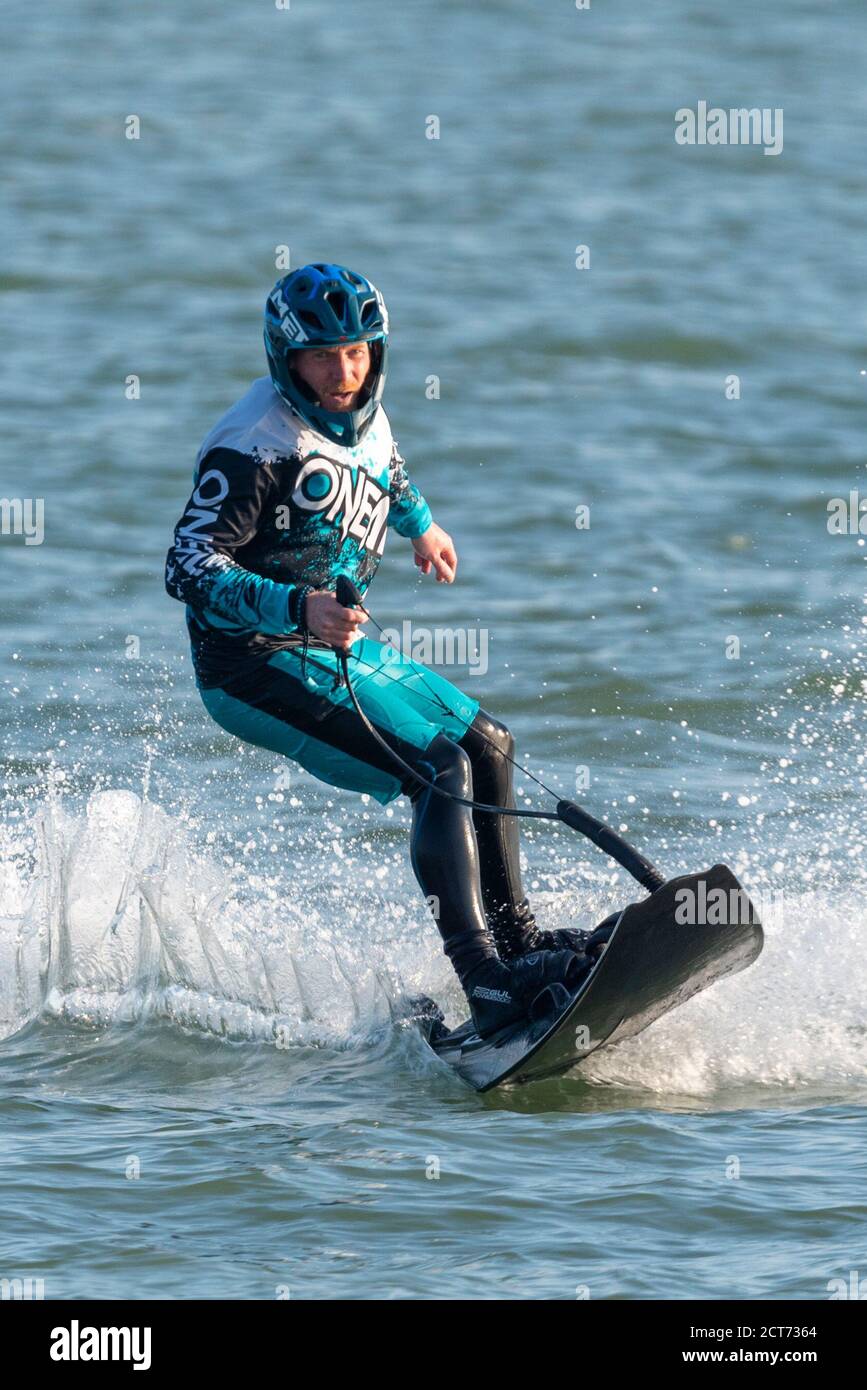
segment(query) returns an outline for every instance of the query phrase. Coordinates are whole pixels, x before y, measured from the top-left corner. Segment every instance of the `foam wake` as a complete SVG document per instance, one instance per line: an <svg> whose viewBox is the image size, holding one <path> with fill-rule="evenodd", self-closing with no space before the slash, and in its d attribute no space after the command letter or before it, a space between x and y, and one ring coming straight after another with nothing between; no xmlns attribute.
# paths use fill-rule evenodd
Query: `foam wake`
<svg viewBox="0 0 867 1390"><path fill-rule="evenodd" d="M308 879L293 886L291 869L266 876L196 851L190 834L156 806L125 790L93 794L83 814L65 809L59 800L42 807L15 833L5 828L0 888L0 1037L7 1037L44 1013L82 1024L102 1025L157 1015L185 1027L236 1039L275 1040L283 1044L347 1044L390 1019L394 1001L409 991L452 988L433 924L395 902L381 901L365 917L355 899L335 913L332 894L319 909Z"/></svg>
<svg viewBox="0 0 867 1390"><path fill-rule="evenodd" d="M0 1037L8 1037L41 1015L95 1027L152 1017L219 1038L349 1048L390 1023L398 1000L421 991L439 1000L452 1024L465 1017L467 1008L401 853L388 868L373 854L365 877L326 832L315 854L292 849L272 872L194 842L193 831L130 791L101 791L76 811L53 797L16 828L3 826L0 883ZM865 916L862 896L824 889L777 896L755 893L766 931L766 950L752 968L702 994L637 1037L586 1061L580 1074L599 1083L695 1096L746 1086L840 1089L862 1084L867 1066L867 965L861 943ZM622 877L598 876L595 886L584 869L560 875L553 892L534 892L533 902L542 927L598 920L624 900ZM749 886L748 863L735 866ZM375 887L381 874L391 884L387 891Z"/></svg>

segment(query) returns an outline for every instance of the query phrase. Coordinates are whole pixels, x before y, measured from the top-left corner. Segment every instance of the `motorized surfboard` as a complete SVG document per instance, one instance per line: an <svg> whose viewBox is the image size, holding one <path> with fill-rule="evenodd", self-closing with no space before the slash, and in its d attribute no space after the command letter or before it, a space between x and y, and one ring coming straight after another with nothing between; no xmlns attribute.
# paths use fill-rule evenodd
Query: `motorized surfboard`
<svg viewBox="0 0 867 1390"><path fill-rule="evenodd" d="M550 985L528 1004L527 1018L482 1039L471 1020L450 1031L436 1002L425 998L406 1001L403 1017L415 1019L433 1050L476 1090L484 1092L506 1081L525 1082L565 1072L596 1050L639 1033L661 1015L723 977L747 967L761 952L764 937L755 909L733 873L724 865L671 880L613 829L571 800L559 798L554 811L485 804L439 785L398 753L368 719L353 689L346 650L339 651L340 674L358 716L371 736L404 772L435 794L488 814L560 821L586 837L649 891L649 898L624 908L593 967L571 997L564 985ZM337 576L335 592L339 604L364 608L361 594L347 575ZM525 767L521 770L552 796L558 795Z"/></svg>
<svg viewBox="0 0 867 1390"><path fill-rule="evenodd" d="M483 1093L505 1082L523 1083L567 1072L596 1050L634 1036L663 1015L718 980L748 967L762 951L763 932L751 900L729 868L718 864L705 872L676 878L657 888L648 898L625 907L593 969L560 1013L520 1022L484 1039L478 1038L471 1020L449 1031L437 1006L430 1000L416 1001L415 1020L434 1052L476 1090Z"/></svg>

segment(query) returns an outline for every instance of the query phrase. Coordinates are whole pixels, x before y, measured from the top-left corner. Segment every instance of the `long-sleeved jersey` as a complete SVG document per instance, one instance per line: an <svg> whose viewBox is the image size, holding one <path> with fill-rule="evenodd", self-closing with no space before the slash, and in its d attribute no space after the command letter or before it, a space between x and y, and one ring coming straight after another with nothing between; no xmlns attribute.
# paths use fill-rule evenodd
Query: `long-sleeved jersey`
<svg viewBox="0 0 867 1390"><path fill-rule="evenodd" d="M281 648L298 643L297 602L303 583L332 590L337 573L346 573L364 594L378 567L389 525L405 538L421 535L431 523L431 510L409 478L381 406L363 440L352 448L338 446L313 430L281 400L268 376L262 378L219 420L200 447L194 473L194 487L166 558L167 593L185 603L196 681L201 688L222 687Z"/></svg>

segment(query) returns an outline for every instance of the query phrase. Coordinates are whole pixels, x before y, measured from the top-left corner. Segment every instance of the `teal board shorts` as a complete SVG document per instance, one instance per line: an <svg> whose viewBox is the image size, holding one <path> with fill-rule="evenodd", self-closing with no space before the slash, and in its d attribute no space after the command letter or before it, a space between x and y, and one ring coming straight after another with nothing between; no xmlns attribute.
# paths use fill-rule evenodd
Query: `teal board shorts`
<svg viewBox="0 0 867 1390"><path fill-rule="evenodd" d="M247 742L290 758L324 783L372 795L383 806L410 790L414 780L400 769L363 724L344 685L334 685L339 671L336 654L331 649L309 648L303 670L301 649L296 647L278 650L264 663L223 687L198 689L206 709L219 726ZM362 637L351 647L348 662L349 676L359 704L379 734L410 765L415 767L434 738L443 733L458 743L475 719L479 704L441 676L386 644Z"/></svg>

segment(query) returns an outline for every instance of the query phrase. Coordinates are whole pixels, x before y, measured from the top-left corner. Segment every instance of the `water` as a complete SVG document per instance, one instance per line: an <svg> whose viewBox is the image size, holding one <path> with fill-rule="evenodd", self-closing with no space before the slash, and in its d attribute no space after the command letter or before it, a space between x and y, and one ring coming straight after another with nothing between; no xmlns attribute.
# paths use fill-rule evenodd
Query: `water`
<svg viewBox="0 0 867 1390"><path fill-rule="evenodd" d="M863 486L865 165L863 155L865 24L858 4L773 3L748 16L711 3L590 6L337 5L136 7L134 15L95 1L8 17L9 68L0 124L6 198L0 322L6 351L2 495L45 500L44 544L4 534L2 878L0 882L0 1123L4 1180L0 1276L44 1278L46 1297L828 1297L828 1281L865 1268L864 755L865 645L864 536L828 534L828 501ZM459 581L450 588L416 578L407 545L393 536L369 602L380 623L484 629L488 669L446 671L514 730L527 765L567 795L587 768L583 799L673 873L725 860L763 902L768 944L758 964L564 1079L480 1097L467 1092L392 1013L405 989L433 993L456 1021L462 1003L408 869L406 802L386 809L324 786L209 724L194 691L180 608L163 594L162 563L206 428L263 368L259 314L281 244L295 264L330 257L361 269L384 289L395 331L386 406L411 471L460 549ZM529 824L526 881L542 925L595 922L633 894L622 873L568 831ZM673 111L699 102L785 109L784 152L675 145ZM590 246L590 270L574 269L576 245ZM123 138L128 115L141 118L140 140ZM140 377L141 399L125 399L127 376Z"/></svg>

